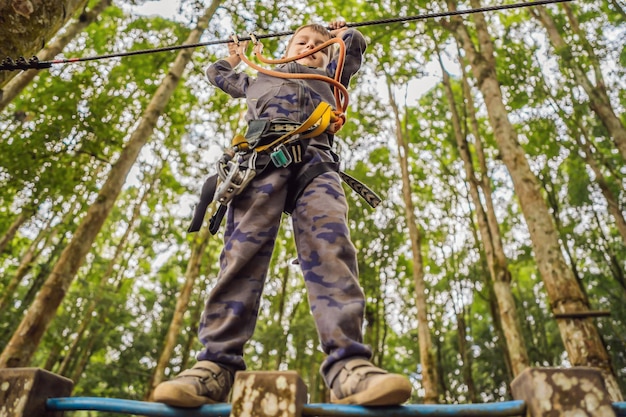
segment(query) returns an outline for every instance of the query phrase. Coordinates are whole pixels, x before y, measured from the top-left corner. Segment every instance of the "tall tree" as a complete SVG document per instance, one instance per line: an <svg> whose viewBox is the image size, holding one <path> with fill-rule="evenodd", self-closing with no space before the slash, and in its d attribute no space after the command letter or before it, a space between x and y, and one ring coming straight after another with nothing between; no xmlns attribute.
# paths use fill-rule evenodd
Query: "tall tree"
<svg viewBox="0 0 626 417"><path fill-rule="evenodd" d="M203 227L199 232L193 236L193 242L191 254L189 258L183 284L177 297L175 310L167 332L165 340L155 368L148 383L148 389L144 394L144 400L150 400L156 386L164 380L166 368L169 364L183 325L183 318L188 309L193 289L200 274L202 261L206 251L211 235L208 227Z"/></svg>
<svg viewBox="0 0 626 417"><path fill-rule="evenodd" d="M511 289L511 276L503 249L499 229L496 221L489 222L489 218L495 220L492 201L483 205L479 191L478 183L483 185L483 189L491 187L487 172L482 172L479 179L476 174L472 157L467 139L463 133L459 114L449 75L439 55L439 61L443 76L443 82L452 118L452 125L457 147L463 163L472 201L476 210L476 217L484 251L498 308L497 316L493 319L501 322L512 370L515 377L529 366L529 360L517 316L515 301ZM472 132L478 149L481 145L477 143L482 141L475 123L473 103L469 89L465 89L467 111L471 118ZM487 192L483 198L491 198L491 193Z"/></svg>
<svg viewBox="0 0 626 417"><path fill-rule="evenodd" d="M613 140L625 163L626 161L626 127L615 111L611 103L602 71L600 62L586 37L585 33L581 30L576 18L569 5L563 3L562 7L565 12L574 36L582 45L581 49L585 52L584 56L577 56L572 45L564 39L562 32L563 25L559 26L546 7L540 6L530 8L531 13L539 20L546 30L550 41L562 61L562 68L565 73L571 73L576 82L583 88L588 97L588 104L602 122ZM588 75L589 70L593 73L594 83ZM583 63L587 63L587 69Z"/></svg>
<svg viewBox="0 0 626 417"><path fill-rule="evenodd" d="M9 243L15 236L20 228L30 217L33 213L32 211L22 210L18 215L14 217L11 223L8 228L0 238L0 253L4 252L5 249Z"/></svg>
<svg viewBox="0 0 626 417"><path fill-rule="evenodd" d="M51 227L52 221L56 219L54 215L46 222L46 226L40 230L36 238L32 241L30 246L26 252L22 256L19 266L9 282L3 290L4 292L0 298L0 312L6 312L11 299L15 297L14 293L31 267L33 263L41 253L44 247L55 239L57 234L61 232L62 226ZM61 225L69 224L72 218L76 216L82 202L79 198L75 198L70 207L61 219Z"/></svg>
<svg viewBox="0 0 626 417"><path fill-rule="evenodd" d="M182 49L177 56L168 73L157 90L117 161L112 167L107 179L70 242L61 255L44 286L24 317L17 330L0 356L0 367L17 367L27 365L32 356L63 298L115 202L128 175L142 148L146 144L192 56L193 49ZM184 44L194 44L198 42L219 4L220 0L214 0L198 21L195 29L191 31Z"/></svg>
<svg viewBox="0 0 626 417"><path fill-rule="evenodd" d="M508 116L496 70L494 48L485 18L479 13L473 16L476 29L476 44L467 26L460 17L454 16L446 26L450 30L465 53L478 87L482 94L496 142L501 153L501 157L511 176L514 188L530 234L536 260L554 313L574 313L583 314L583 318L558 318L557 322L571 363L576 366L593 366L602 369L611 396L616 401L622 398L610 359L596 326L589 317L584 317L584 313L590 310L585 297L563 256L558 239L558 233L541 192L540 185L535 174L531 170L525 154L518 140L518 135ZM452 0L447 0L448 10L457 11L457 4ZM480 7L479 0L471 0L472 7Z"/></svg>
<svg viewBox="0 0 626 417"><path fill-rule="evenodd" d="M109 307L109 303L103 299L109 287L109 282L115 281L113 278L115 267L119 265L123 252L128 249L128 245L129 237L136 227L140 216L140 212L148 197L164 168L165 161L160 161L160 167L156 167L150 176L150 180L145 185L141 191L134 205L131 216L128 220L126 228L123 234L116 245L114 253L112 257L107 263L105 270L101 274L100 279L96 286L95 294L90 299L84 312L74 339L65 353L65 357L57 372L62 375L67 375L70 361L73 360L79 345L82 341L84 335L91 325L92 320L101 315L102 317L104 309ZM99 314L94 314L97 310Z"/></svg>
<svg viewBox="0 0 626 417"><path fill-rule="evenodd" d="M425 403L438 403L439 397L435 358L433 345L430 332L428 316L427 290L422 253L422 233L418 226L411 191L411 181L408 163L409 150L407 144L407 133L401 122L400 110L394 98L391 76L387 75L387 87L391 107L393 111L395 124L394 129L397 146L399 163L402 175L402 194L405 207L406 220L409 231L409 237L413 259L413 274L417 311L420 359L422 366L422 382L425 393L424 398Z"/></svg>
<svg viewBox="0 0 626 417"><path fill-rule="evenodd" d="M598 160L599 156L599 152L594 145L591 134L588 128L583 124L581 115L575 113L573 117L569 117L562 107L555 99L550 101L555 110L567 127L574 141L571 151L574 157L582 157L586 164L591 169L595 176L594 180L606 200L609 213L611 214L615 222L616 227L625 245L626 245L626 219L620 208L619 196L614 192L609 180L604 174L601 160Z"/></svg>

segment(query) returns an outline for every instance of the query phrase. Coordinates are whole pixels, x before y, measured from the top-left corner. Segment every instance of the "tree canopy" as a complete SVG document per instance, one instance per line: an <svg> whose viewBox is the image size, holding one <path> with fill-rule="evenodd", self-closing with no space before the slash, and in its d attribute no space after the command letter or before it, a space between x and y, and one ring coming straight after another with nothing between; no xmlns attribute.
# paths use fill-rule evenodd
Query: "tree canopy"
<svg viewBox="0 0 626 417"><path fill-rule="evenodd" d="M365 64L351 83L347 122L334 141L344 170L377 192L384 201L374 210L349 189L351 234L359 254L360 280L367 299L365 336L378 366L409 376L415 388L413 402L469 403L510 399L509 382L525 367L588 365L601 368L616 399L626 388L626 319L626 192L626 11L621 1L606 0L590 3L565 3L416 21L359 26L368 41ZM186 233L203 182L234 135L245 131L243 100L234 100L208 83L203 68L228 53L224 44L54 65L28 79L0 111L0 352L0 366L36 366L73 378L76 395L147 399L154 385L191 365L200 346L195 334L203 303L217 276L222 234ZM87 1L82 11L98 10L87 25L71 29L82 17L73 13L43 43L70 33L60 57L88 57L229 38L231 32L267 34L293 30L305 22L359 22L496 5L477 1L401 2L326 1L308 4L279 0L181 2L176 17L138 14L135 0ZM274 251L255 334L245 351L248 369L296 369L307 383L312 401L325 401L327 392L317 370L323 359L296 257L290 224L286 217ZM281 57L287 37L262 39L267 56ZM28 73L0 74L7 92ZM26 55L0 37L0 53Z"/></svg>

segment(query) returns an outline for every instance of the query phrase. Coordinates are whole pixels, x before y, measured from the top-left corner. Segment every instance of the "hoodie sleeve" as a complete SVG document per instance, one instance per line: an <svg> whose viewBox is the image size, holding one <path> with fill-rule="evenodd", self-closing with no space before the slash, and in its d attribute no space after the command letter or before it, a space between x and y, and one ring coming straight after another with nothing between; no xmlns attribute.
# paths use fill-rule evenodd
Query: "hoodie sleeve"
<svg viewBox="0 0 626 417"><path fill-rule="evenodd" d="M227 93L234 98L238 98L245 97L251 79L247 74L242 72L240 73L235 72L228 62L224 60L219 60L207 68L206 73L210 83Z"/></svg>
<svg viewBox="0 0 626 417"><path fill-rule="evenodd" d="M340 82L347 88L352 76L357 73L361 66L363 59L363 55L367 46L364 36L357 30L353 28L350 28L341 34L341 35L346 47L346 54L343 71ZM327 71L333 76L335 75L337 67L337 57L335 56L328 66Z"/></svg>

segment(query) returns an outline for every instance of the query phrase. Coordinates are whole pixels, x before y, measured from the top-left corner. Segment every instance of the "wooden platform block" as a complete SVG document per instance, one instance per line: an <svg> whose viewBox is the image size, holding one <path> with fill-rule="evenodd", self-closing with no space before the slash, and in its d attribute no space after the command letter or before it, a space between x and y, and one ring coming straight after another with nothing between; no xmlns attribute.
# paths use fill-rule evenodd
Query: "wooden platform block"
<svg viewBox="0 0 626 417"><path fill-rule="evenodd" d="M515 378L511 384L513 399L526 401L527 407L527 416L538 417L574 416L579 417L591 416L598 417L616 417L610 396L607 390L601 373L598 369L589 367L574 367L572 368L528 368Z"/></svg>
<svg viewBox="0 0 626 417"><path fill-rule="evenodd" d="M50 398L70 396L73 388L73 381L42 369L34 368L2 368L0 372L0 416L21 417L63 417L63 412L46 411L46 400Z"/></svg>
<svg viewBox="0 0 626 417"><path fill-rule="evenodd" d="M259 371L255 372L236 372L232 393L232 402L231 417L301 417L303 406L307 401L307 388L303 381L295 371Z"/></svg>

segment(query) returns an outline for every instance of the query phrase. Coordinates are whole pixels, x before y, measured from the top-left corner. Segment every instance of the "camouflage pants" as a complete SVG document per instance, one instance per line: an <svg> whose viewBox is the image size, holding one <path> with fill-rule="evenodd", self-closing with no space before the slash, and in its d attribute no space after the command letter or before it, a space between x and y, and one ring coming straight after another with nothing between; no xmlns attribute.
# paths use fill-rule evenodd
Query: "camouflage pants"
<svg viewBox="0 0 626 417"><path fill-rule="evenodd" d="M217 282L208 299L199 325L199 337L205 348L198 354L198 360L210 360L234 371L246 369L243 355L244 345L252 336L255 328L261 297L287 194L287 184L292 173L289 169L275 169L272 165L252 181L245 190L230 203L226 219L225 244L220 259L220 271ZM328 355L322 366L321 373L328 380L332 365L356 357L371 358L371 349L362 343L362 329L364 309L364 296L358 281L356 250L350 239L347 223L348 207L338 172L327 172L313 179L301 195L292 214L294 236L310 305L324 352ZM331 161L331 155L326 151L309 145L301 170L321 161Z"/></svg>

